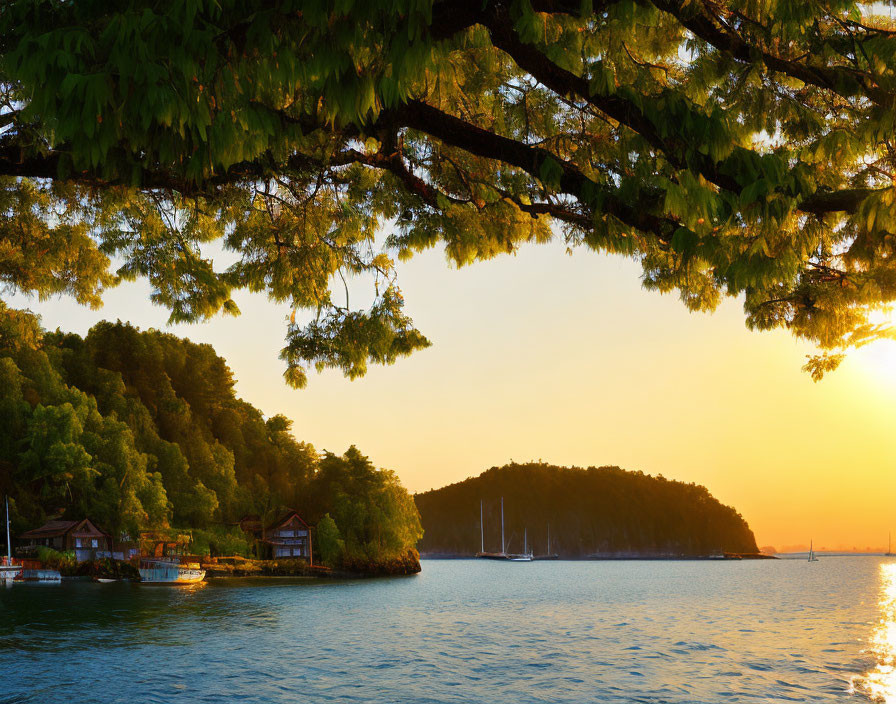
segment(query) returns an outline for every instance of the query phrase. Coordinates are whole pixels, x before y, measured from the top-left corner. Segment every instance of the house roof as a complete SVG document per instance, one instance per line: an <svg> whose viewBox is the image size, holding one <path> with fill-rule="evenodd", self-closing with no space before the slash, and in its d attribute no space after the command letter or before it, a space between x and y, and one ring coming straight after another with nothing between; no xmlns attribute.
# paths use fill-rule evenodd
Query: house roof
<svg viewBox="0 0 896 704"><path fill-rule="evenodd" d="M290 511L283 516L278 520L268 526L265 530L265 532L278 528L290 521L293 517L297 518L306 528L310 527L301 517L296 511Z"/></svg>
<svg viewBox="0 0 896 704"><path fill-rule="evenodd" d="M20 539L43 538L50 538L63 536L71 532L74 537L82 537L107 536L109 535L103 531L87 518L76 521L52 520L42 526L22 533L19 537Z"/></svg>
<svg viewBox="0 0 896 704"><path fill-rule="evenodd" d="M94 524L90 519L84 518L72 531L72 535L75 537L95 537L99 536L110 537L107 533Z"/></svg>
<svg viewBox="0 0 896 704"><path fill-rule="evenodd" d="M37 538L56 537L64 535L77 525L80 521L69 521L51 520L42 526L25 532L18 537L23 538Z"/></svg>

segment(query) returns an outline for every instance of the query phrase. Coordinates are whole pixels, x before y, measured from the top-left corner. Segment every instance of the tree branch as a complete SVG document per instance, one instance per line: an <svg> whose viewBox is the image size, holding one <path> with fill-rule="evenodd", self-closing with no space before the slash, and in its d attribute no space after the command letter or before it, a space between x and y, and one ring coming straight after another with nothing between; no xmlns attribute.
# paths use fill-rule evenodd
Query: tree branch
<svg viewBox="0 0 896 704"><path fill-rule="evenodd" d="M782 58L746 41L741 37L719 26L716 19L701 12L699 3L682 0L650 0L657 8L672 15L685 27L702 40L739 61L751 65L760 60L770 69L797 79L805 83L831 91L846 98L862 95L878 105L890 108L896 104L896 96L872 83L867 75L848 68L837 66L812 66L806 63Z"/></svg>

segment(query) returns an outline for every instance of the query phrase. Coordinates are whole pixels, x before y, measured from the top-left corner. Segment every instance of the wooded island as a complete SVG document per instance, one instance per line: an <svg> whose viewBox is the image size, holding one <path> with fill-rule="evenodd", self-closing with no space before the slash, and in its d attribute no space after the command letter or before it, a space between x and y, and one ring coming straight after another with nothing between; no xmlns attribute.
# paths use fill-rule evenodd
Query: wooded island
<svg viewBox="0 0 896 704"><path fill-rule="evenodd" d="M414 496L425 528L419 551L424 556L473 556L482 546L485 551L501 548L501 498L503 502L507 551L522 551L525 530L529 546L536 556L557 555L562 558L615 557L653 557L658 558L707 557L758 553L755 539L745 520L733 509L713 498L705 487L610 467L569 468L537 463L495 466L477 477ZM485 531L480 534L480 501Z"/></svg>
<svg viewBox="0 0 896 704"><path fill-rule="evenodd" d="M318 451L291 435L291 421L280 414L269 417L235 395L232 372L211 347L152 330L143 332L124 323L98 323L85 337L61 332L44 333L33 314L0 306L0 492L9 496L13 533L19 535L52 519L81 520L87 516L117 541L133 541L141 531L174 528L190 532L197 551L221 555L254 555L261 530L244 531L245 517L253 515L259 526L269 526L289 511L297 511L313 528L316 561L337 568L372 571L397 561L418 570L415 545L422 532L414 503L393 472L378 469L354 446L341 455Z"/></svg>

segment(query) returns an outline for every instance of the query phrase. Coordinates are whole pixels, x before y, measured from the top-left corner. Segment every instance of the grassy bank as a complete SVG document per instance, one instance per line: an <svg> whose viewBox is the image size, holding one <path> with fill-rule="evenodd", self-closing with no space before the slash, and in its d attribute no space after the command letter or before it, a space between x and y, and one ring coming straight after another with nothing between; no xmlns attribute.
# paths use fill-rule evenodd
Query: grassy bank
<svg viewBox="0 0 896 704"><path fill-rule="evenodd" d="M419 556L413 549L402 556L375 562L361 559L344 559L335 567L308 564L305 560L294 558L267 560L248 559L240 556L211 558L203 563L207 578L245 577L275 577L294 576L351 578L373 576L408 575L420 572Z"/></svg>

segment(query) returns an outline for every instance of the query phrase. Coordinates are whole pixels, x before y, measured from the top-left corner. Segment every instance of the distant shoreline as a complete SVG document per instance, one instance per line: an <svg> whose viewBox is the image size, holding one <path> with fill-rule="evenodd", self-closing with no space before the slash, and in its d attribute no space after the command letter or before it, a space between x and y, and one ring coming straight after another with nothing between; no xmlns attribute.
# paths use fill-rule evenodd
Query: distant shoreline
<svg viewBox="0 0 896 704"><path fill-rule="evenodd" d="M597 554L582 556L553 558L549 560L540 560L539 556L535 556L535 561L623 561L627 560L638 561L717 561L778 559L778 556L761 553L727 553L723 555L661 555L622 553L614 553L610 554ZM420 553L420 560L474 560L479 559L474 554L460 553Z"/></svg>

